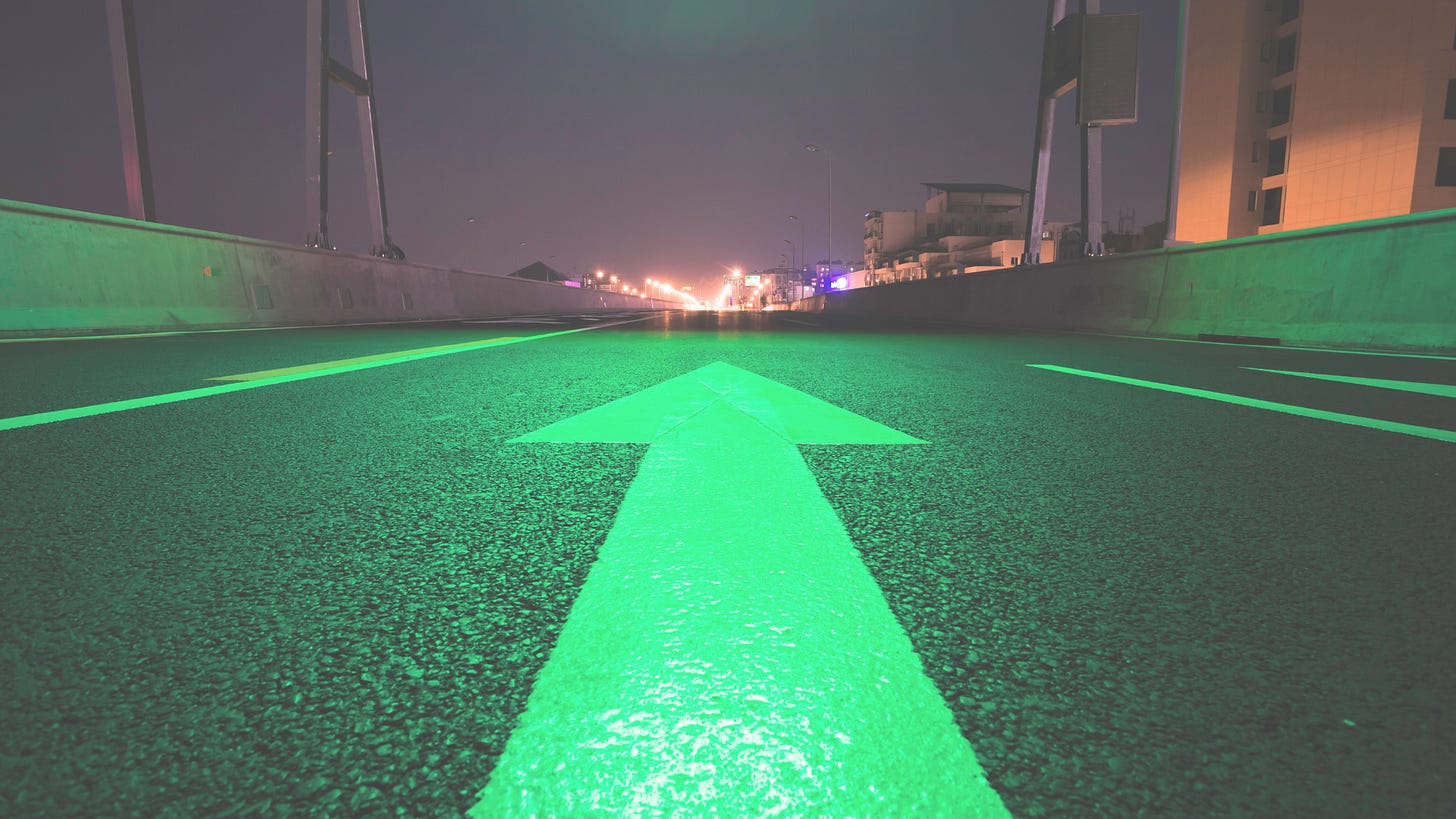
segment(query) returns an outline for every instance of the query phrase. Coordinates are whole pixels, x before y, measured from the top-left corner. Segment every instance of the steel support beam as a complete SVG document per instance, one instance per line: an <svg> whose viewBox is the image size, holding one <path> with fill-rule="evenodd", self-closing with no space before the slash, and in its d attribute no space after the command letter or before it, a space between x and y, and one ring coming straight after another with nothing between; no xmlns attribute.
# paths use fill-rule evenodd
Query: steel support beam
<svg viewBox="0 0 1456 819"><path fill-rule="evenodd" d="M1066 0L1049 0L1047 20L1044 35L1043 61L1038 90L1039 104L1033 156L1033 170L1030 188L1031 200L1027 215L1027 223L1022 264L1040 264L1041 238L1044 226L1045 207L1056 99L1046 88L1052 74L1052 28L1065 17Z"/></svg>
<svg viewBox="0 0 1456 819"><path fill-rule="evenodd" d="M349 0L348 6L353 72L362 82L365 94L351 88L356 97L360 127L367 195L369 199L374 244L369 252L373 255L402 260L405 254L389 239L382 161L379 148L379 139L375 96L372 81L373 76L366 14L362 0Z"/></svg>
<svg viewBox="0 0 1456 819"><path fill-rule="evenodd" d="M1083 250L1085 256L1099 256L1104 254L1102 231L1102 133L1101 126L1084 124L1080 126L1081 146L1081 228L1084 241ZM1081 10L1084 16L1100 12L1100 0L1081 0ZM1078 92L1079 98L1085 91L1079 79Z"/></svg>
<svg viewBox="0 0 1456 819"><path fill-rule="evenodd" d="M106 0L115 89L117 100L124 174L129 216L136 220L155 221L155 212L149 152L132 0Z"/></svg>
<svg viewBox="0 0 1456 819"><path fill-rule="evenodd" d="M306 163L307 211L312 230L305 240L307 246L334 249L328 237L329 127L329 84L339 85L356 97L358 110L367 194L369 202L373 242L369 253L386 258L403 259L405 254L389 237L375 98L369 47L367 19L362 0L346 0L352 68L333 59L329 52L329 0L307 0L306 115Z"/></svg>
<svg viewBox="0 0 1456 819"><path fill-rule="evenodd" d="M1177 202L1180 179L1181 149L1181 133L1183 117L1187 52L1187 36L1189 5L1188 0L1180 0L1178 14L1177 51L1175 63L1175 112L1171 138L1169 177L1165 214L1165 246L1180 244L1177 235Z"/></svg>
<svg viewBox="0 0 1456 819"><path fill-rule="evenodd" d="M1103 222L1102 213L1102 128L1095 125L1082 125L1081 133L1081 228L1084 239L1083 251L1086 256L1099 256L1105 253L1102 229Z"/></svg>
<svg viewBox="0 0 1456 819"><path fill-rule="evenodd" d="M309 227L305 240L305 246L334 250L328 235L328 87L330 80L328 72L328 53L329 17L328 0L307 0L306 91L305 129L306 137L306 211Z"/></svg>

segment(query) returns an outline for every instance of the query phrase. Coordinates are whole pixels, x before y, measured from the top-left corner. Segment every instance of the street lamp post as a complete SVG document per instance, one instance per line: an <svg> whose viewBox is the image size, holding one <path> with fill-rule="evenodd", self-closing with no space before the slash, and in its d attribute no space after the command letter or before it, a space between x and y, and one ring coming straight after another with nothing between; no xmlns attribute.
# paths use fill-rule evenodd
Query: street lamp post
<svg viewBox="0 0 1456 819"><path fill-rule="evenodd" d="M826 245L828 273L832 276L833 271L832 246L832 156L826 148L813 144L809 144L805 146L806 151L813 153L823 153L826 159L827 173L826 206Z"/></svg>
<svg viewBox="0 0 1456 819"><path fill-rule="evenodd" d="M805 241L805 227L804 222L795 215L789 215L786 219L798 223L801 229L801 239L797 246L805 247L805 252L802 256L807 256L807 245ZM806 261L806 259L801 259L801 261Z"/></svg>
<svg viewBox="0 0 1456 819"><path fill-rule="evenodd" d="M797 215L788 215L788 220L798 223L801 230L801 239L798 246L805 248L804 254L800 254L800 263L807 261L808 250L805 238L806 234L804 221L799 219ZM802 289L804 282L803 277L798 266L795 266L795 284L798 289L796 293L796 297L803 297Z"/></svg>

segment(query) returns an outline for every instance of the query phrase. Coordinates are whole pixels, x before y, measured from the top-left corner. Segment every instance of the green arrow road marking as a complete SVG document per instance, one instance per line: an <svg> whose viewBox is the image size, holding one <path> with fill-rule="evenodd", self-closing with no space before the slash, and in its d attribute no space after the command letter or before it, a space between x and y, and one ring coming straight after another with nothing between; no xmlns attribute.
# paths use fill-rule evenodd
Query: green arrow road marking
<svg viewBox="0 0 1456 819"><path fill-rule="evenodd" d="M1137 379L1046 364L1026 364L1030 367L1180 394L1233 404L1385 431L1456 443L1456 431L1381 420L1250 398L1242 396Z"/></svg>
<svg viewBox="0 0 1456 819"><path fill-rule="evenodd" d="M1456 386L1438 383L1405 381L1336 375L1329 374L1259 368L1255 367L1246 367L1242 369L1344 383L1432 395L1451 398L1456 398Z"/></svg>
<svg viewBox="0 0 1456 819"><path fill-rule="evenodd" d="M618 441L651 444L520 720L470 816L635 816L682 811L689 815L1009 816L865 566L795 446L800 443L913 444L924 442L723 362L714 364L524 436L518 442Z"/></svg>

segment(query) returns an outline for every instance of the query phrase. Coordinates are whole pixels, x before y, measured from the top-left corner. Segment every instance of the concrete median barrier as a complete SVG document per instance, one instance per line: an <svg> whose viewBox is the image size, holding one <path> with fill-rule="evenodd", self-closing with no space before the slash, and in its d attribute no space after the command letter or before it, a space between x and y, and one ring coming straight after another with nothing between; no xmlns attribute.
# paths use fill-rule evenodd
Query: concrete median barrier
<svg viewBox="0 0 1456 819"><path fill-rule="evenodd" d="M1077 330L1192 338L1204 335L1274 338L1291 345L1371 347L1429 350L1456 350L1456 210L1444 210L1363 222L1136 253L894 284L821 295L794 304L792 309L895 319L916 319L996 327Z"/></svg>
<svg viewBox="0 0 1456 819"><path fill-rule="evenodd" d="M261 326L440 320L546 313L665 309L675 304L500 275L450 269L312 249L222 234L0 199L0 332L19 335L105 330L143 331Z"/></svg>

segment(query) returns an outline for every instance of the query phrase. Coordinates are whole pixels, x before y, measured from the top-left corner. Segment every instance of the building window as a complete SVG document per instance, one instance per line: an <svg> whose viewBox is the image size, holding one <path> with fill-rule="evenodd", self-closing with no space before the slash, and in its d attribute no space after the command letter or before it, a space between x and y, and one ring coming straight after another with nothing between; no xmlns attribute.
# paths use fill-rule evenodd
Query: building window
<svg viewBox="0 0 1456 819"><path fill-rule="evenodd" d="M1268 189L1264 191L1264 210L1261 225L1268 226L1280 224L1282 220L1282 187Z"/></svg>
<svg viewBox="0 0 1456 819"><path fill-rule="evenodd" d="M1286 168L1286 161L1288 140L1287 136L1275 139L1268 142L1268 162L1266 176L1274 176L1285 173Z"/></svg>
<svg viewBox="0 0 1456 819"><path fill-rule="evenodd" d="M1273 62L1276 52L1276 43L1272 40L1266 40L1261 43L1260 54L1260 61L1266 63Z"/></svg>
<svg viewBox="0 0 1456 819"><path fill-rule="evenodd" d="M1291 117L1293 85L1273 90L1271 97L1271 127L1285 124L1289 122Z"/></svg>
<svg viewBox="0 0 1456 819"><path fill-rule="evenodd" d="M1262 141L1258 140L1254 140L1252 147L1251 161L1257 163L1261 161L1262 157L1262 150L1261 152Z"/></svg>
<svg viewBox="0 0 1456 819"><path fill-rule="evenodd" d="M1456 147L1443 147L1439 149L1435 185L1442 187L1456 187Z"/></svg>
<svg viewBox="0 0 1456 819"><path fill-rule="evenodd" d="M1448 120L1456 119L1456 79L1449 79L1448 83L1445 102L1444 118Z"/></svg>
<svg viewBox="0 0 1456 819"><path fill-rule="evenodd" d="M1257 212L1258 196L1258 191L1248 191L1247 208L1248 212Z"/></svg>
<svg viewBox="0 0 1456 819"><path fill-rule="evenodd" d="M1255 107L1256 113L1264 113L1268 110L1269 102L1269 93L1262 91L1256 94Z"/></svg>
<svg viewBox="0 0 1456 819"><path fill-rule="evenodd" d="M1296 45L1297 35L1291 34L1279 40L1275 60L1275 76L1280 76L1294 70L1296 59Z"/></svg>
<svg viewBox="0 0 1456 819"><path fill-rule="evenodd" d="M1279 20L1281 24L1289 22L1297 18L1300 13L1301 0L1282 0Z"/></svg>

